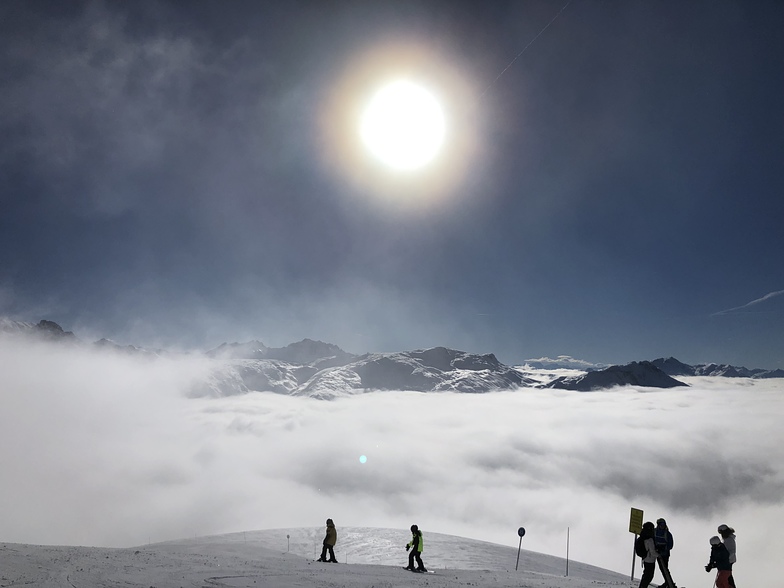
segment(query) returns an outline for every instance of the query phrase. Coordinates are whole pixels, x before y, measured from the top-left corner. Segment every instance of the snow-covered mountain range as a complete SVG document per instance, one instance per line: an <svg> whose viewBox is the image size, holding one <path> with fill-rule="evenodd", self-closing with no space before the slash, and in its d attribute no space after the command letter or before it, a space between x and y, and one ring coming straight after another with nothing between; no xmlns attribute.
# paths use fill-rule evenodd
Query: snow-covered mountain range
<svg viewBox="0 0 784 588"><path fill-rule="evenodd" d="M780 378L784 377L784 370L780 369L773 370L757 369L751 369L724 364L714 364L716 363L705 364L689 365L681 362L673 357L667 358L660 358L650 362L669 376L713 376L736 377L762 379L769 378Z"/></svg>
<svg viewBox="0 0 784 588"><path fill-rule="evenodd" d="M306 339L280 348L268 347L260 341L224 344L203 354L213 362L207 376L192 386L189 395L193 397L225 397L257 391L325 399L377 390L403 390L407 391L481 393L525 387L589 391L627 385L666 388L688 386L674 377L700 375L759 378L784 377L784 370L754 370L714 364L690 366L673 358L636 362L621 366L602 366L563 356L556 359L542 358L526 361L520 366L506 366L492 354L475 354L443 347L409 351L356 355L345 351L333 344ZM43 320L36 324L0 318L0 331L9 334L77 345L88 345L52 321ZM148 350L130 345L122 346L105 338L90 344L101 350L150 356L167 354L159 350ZM544 377L541 370L550 370Z"/></svg>
<svg viewBox="0 0 784 588"><path fill-rule="evenodd" d="M194 396L224 396L256 391L267 391L325 399L340 395L359 393L369 390L406 390L427 392L450 391L474 393L536 385L537 381L526 377L518 370L500 363L493 354L479 355L440 347L406 352L369 354L354 356L322 343L325 354L337 350L341 353L314 358L304 364L289 358L303 357L302 348L315 349L319 343L306 340L286 347L288 354L276 349L279 359L262 359L234 358L220 361L205 382L195 387L190 394Z"/></svg>
<svg viewBox="0 0 784 588"><path fill-rule="evenodd" d="M571 356L561 355L555 358L544 357L528 359L524 360L521 365L529 369L566 370L591 371L608 367L606 364L599 364L593 363L583 360L572 358Z"/></svg>

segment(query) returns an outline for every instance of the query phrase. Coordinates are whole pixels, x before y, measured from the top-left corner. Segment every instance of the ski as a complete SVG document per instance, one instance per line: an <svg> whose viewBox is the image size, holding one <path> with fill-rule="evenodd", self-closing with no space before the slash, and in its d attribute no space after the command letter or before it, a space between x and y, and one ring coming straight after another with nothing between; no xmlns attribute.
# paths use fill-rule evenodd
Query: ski
<svg viewBox="0 0 784 588"><path fill-rule="evenodd" d="M661 558L657 558L658 560L660 570L665 580L665 584L667 588L677 588L672 578L669 570L667 566L663 562Z"/></svg>

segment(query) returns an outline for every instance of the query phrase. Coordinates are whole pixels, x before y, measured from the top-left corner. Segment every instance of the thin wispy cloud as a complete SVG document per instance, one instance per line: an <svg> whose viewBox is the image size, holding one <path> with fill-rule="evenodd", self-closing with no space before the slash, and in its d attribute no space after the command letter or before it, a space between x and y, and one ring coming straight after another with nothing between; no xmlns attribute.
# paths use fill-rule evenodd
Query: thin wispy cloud
<svg viewBox="0 0 784 588"><path fill-rule="evenodd" d="M736 313L757 305L784 294L784 290L779 290L767 294L759 298L740 306L720 311L712 314L711 316L719 316Z"/></svg>

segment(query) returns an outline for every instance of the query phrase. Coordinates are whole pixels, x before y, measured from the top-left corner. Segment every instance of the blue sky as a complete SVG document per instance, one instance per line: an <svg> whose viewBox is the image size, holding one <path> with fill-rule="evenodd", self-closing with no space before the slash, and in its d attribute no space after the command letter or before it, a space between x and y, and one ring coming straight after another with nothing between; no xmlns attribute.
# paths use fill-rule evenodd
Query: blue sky
<svg viewBox="0 0 784 588"><path fill-rule="evenodd" d="M596 362L617 363L672 355L690 364L711 361L766 368L784 367L784 230L784 110L780 107L784 88L784 6L777 2L572 2L507 70L503 70L567 3L561 2L330 2L72 3L5 1L0 10L0 314L21 320L53 319L84 338L108 337L124 343L198 349L252 337L277 347L307 337L332 342L351 352L395 351L441 345L496 355L506 363L561 353ZM344 158L341 145L354 132L341 119L340 107L362 89L355 65L383 51L406 54L446 106L451 156L438 163L442 179L384 176L368 182L368 164Z"/></svg>

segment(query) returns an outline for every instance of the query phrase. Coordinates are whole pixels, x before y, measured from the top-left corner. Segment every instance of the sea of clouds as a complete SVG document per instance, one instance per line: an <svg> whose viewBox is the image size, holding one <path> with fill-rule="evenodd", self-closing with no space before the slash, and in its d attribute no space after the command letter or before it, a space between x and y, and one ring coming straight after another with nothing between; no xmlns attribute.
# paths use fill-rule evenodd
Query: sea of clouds
<svg viewBox="0 0 784 588"><path fill-rule="evenodd" d="M687 378L690 388L670 390L624 388L590 393L529 389L476 395L445 393L379 392L327 401L260 393L216 399L187 398L188 389L210 371L209 361L197 356L152 359L0 337L0 451L2 520L0 542L122 546L235 531L291 527L322 527L326 516L340 525L404 528L415 522L423 529L517 546L517 527L526 527L525 548L565 557L568 529L570 558L624 573L632 571L632 534L628 532L630 507L644 509L646 521L666 517L677 542L670 565L678 585L707 585L708 540L721 522L736 527L738 538L738 582L761 585L777 574L781 542L774 538L784 519L784 429L784 380Z"/></svg>

